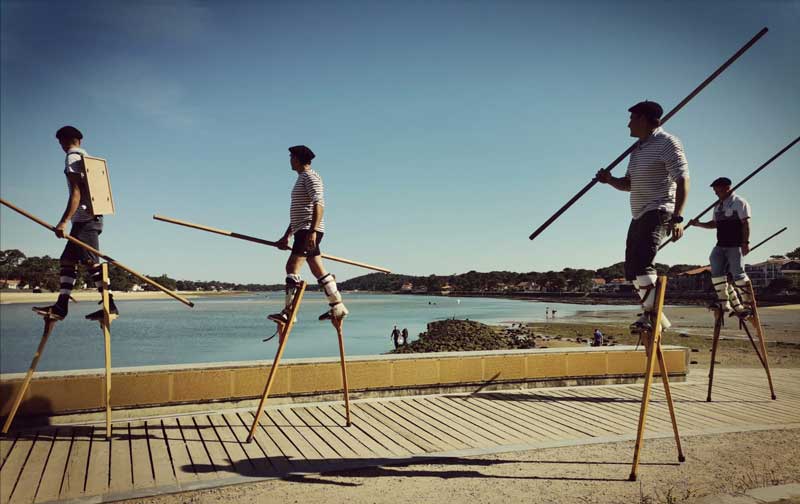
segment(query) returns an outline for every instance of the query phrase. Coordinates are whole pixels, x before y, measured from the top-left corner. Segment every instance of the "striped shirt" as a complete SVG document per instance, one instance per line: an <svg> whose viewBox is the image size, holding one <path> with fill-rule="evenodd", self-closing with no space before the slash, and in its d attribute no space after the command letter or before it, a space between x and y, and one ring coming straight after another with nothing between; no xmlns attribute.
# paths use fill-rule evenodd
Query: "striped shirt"
<svg viewBox="0 0 800 504"><path fill-rule="evenodd" d="M677 186L677 181L689 177L688 167L681 142L678 138L666 132L661 128L657 128L645 141L640 141L631 153L626 176L630 178L631 187L630 204L633 218L638 219L645 213L652 210L664 210L670 213L674 212Z"/></svg>
<svg viewBox="0 0 800 504"><path fill-rule="evenodd" d="M318 173L310 169L299 173L291 194L290 220L292 233L296 233L297 231L310 229L313 217L313 211L315 203L324 206L323 182ZM324 232L324 216L314 231Z"/></svg>
<svg viewBox="0 0 800 504"><path fill-rule="evenodd" d="M74 223L85 222L93 220L94 216L92 212L90 196L86 182L85 165L84 167L83 156L88 155L84 149L78 148L73 148L68 151L65 160L65 167L64 171L65 175L72 174L78 174L81 180L80 187L80 204L70 220ZM67 181L68 187L69 190L69 181Z"/></svg>

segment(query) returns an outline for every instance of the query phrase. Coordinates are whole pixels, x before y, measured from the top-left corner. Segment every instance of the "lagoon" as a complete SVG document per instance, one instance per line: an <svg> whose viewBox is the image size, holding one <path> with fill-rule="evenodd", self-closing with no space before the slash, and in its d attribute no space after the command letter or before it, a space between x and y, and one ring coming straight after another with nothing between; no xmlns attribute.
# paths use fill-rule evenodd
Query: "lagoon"
<svg viewBox="0 0 800 504"><path fill-rule="evenodd" d="M275 324L266 320L266 315L279 310L283 304L283 293L273 292L239 296L194 298L195 308L190 309L170 299L152 300L117 301L122 316L112 324L112 367L182 364L273 359L277 346L277 337L266 343L261 341L275 332ZM493 298L456 298L432 296L344 293L344 299L351 313L344 323L345 349L348 355L371 355L384 353L394 348L389 336L394 325L408 328L412 341L432 321L455 317L490 324L545 321L545 307L556 308L559 317L569 317L586 308L598 311L626 309L618 305L585 305ZM83 316L97 309L95 302L71 303L69 318L55 326L37 370L44 371L102 368L104 364L103 336L98 324L84 320ZM32 304L0 304L0 373L26 372L41 336L42 320L31 311ZM327 302L320 293L308 292L306 296L283 356L295 358L338 356L337 334L330 323L317 321L317 316L327 309Z"/></svg>

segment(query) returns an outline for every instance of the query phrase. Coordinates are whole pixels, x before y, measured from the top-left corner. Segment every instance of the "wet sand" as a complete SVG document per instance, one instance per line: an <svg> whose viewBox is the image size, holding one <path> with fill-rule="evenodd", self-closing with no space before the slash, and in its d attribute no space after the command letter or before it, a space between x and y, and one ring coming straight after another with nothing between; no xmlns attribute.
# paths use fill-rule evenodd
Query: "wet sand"
<svg viewBox="0 0 800 504"><path fill-rule="evenodd" d="M785 305L759 308L759 315L768 340L792 343L800 343L800 305ZM696 306L667 306L664 311L672 322L673 326L669 331L694 335L705 335L709 337L713 335L714 318L713 313L704 307ZM556 320L555 322L590 323L596 322L600 324L607 323L626 324L632 322L632 313L628 311L598 311L586 310L578 312L575 316ZM723 337L740 338L746 338L743 332L739 330L736 318L727 318L725 326L721 333Z"/></svg>

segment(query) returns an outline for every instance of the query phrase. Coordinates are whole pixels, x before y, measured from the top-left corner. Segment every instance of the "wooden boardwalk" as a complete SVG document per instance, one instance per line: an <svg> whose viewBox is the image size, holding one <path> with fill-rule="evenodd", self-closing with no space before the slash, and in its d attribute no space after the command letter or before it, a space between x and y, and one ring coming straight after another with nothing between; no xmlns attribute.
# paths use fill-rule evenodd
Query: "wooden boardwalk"
<svg viewBox="0 0 800 504"><path fill-rule="evenodd" d="M79 500L101 501L225 485L308 472L321 472L398 462L585 443L634 439L642 389L641 384L520 390L356 400L352 403L352 427L344 428L344 409L341 403L295 404L267 408L253 443L246 443L248 428L254 417L252 410L215 411L204 414L152 418L114 423L112 440L106 441L103 423L61 426L13 432L0 443L0 504ZM689 382L672 384L681 435L793 427L800 427L800 370L773 370L778 401L771 401L763 370L747 370L720 370L715 378L713 403L706 403L706 380L693 375ZM647 424L648 437L671 436L671 427L661 385L657 380Z"/></svg>

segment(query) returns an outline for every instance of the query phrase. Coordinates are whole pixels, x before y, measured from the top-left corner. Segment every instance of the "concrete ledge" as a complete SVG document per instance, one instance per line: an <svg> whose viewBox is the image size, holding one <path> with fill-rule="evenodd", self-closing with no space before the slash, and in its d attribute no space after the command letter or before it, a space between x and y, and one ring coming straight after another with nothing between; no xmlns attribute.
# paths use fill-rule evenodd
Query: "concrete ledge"
<svg viewBox="0 0 800 504"><path fill-rule="evenodd" d="M588 347L366 356L349 356L347 364L350 388L357 395L392 395L400 390L411 394L435 390L439 391L474 386L498 388L520 386L635 381L644 375L646 359L643 349L630 346L592 348ZM140 408L170 406L181 404L242 401L261 396L272 361L249 361L203 364L114 368L112 375L112 408ZM67 414L103 410L104 369L36 373L17 415L24 416ZM340 392L342 385L339 358L316 358L312 359L282 359L270 397L298 400L313 400ZM663 346L669 376L685 377L688 369L688 348L675 346ZM24 373L0 375L0 416L7 415L17 388L24 378Z"/></svg>

